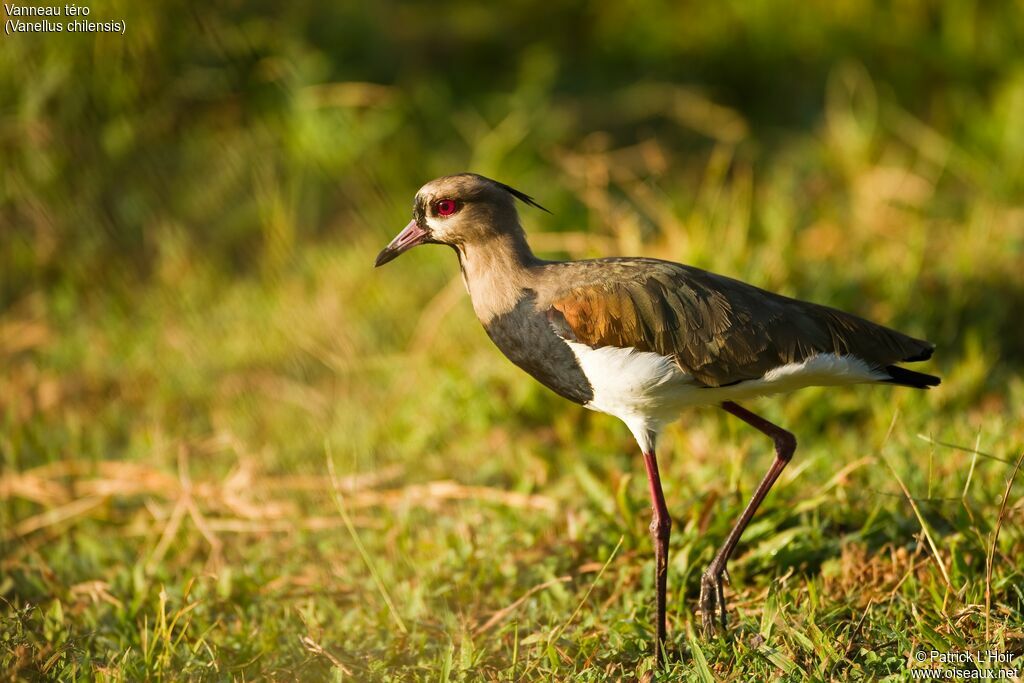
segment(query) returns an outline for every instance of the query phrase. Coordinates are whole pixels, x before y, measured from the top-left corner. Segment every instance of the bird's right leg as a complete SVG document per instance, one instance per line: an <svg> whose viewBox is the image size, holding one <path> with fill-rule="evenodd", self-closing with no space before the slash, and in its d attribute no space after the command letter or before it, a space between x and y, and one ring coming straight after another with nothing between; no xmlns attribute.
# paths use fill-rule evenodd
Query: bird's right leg
<svg viewBox="0 0 1024 683"><path fill-rule="evenodd" d="M732 402L722 402L722 408L773 439L776 456L743 512L709 566L701 576L700 608L705 635L712 635L715 630L715 612L717 611L723 630L726 623L726 606L722 580L727 576L726 566L743 532L766 496L791 458L796 448L796 439L793 434Z"/></svg>

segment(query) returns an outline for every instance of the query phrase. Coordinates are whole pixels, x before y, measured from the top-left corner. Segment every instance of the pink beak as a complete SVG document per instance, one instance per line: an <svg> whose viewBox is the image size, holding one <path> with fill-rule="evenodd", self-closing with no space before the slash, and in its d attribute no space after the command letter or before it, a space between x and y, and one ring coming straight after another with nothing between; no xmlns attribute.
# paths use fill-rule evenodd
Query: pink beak
<svg viewBox="0 0 1024 683"><path fill-rule="evenodd" d="M393 260L406 251L429 240L429 233L421 227L414 218L380 253L375 260L375 268L383 265Z"/></svg>

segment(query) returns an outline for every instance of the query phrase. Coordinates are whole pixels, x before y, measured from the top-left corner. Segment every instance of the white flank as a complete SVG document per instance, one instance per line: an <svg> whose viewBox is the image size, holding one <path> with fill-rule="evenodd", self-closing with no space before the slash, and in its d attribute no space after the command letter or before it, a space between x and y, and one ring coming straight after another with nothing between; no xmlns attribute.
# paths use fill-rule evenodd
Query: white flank
<svg viewBox="0 0 1024 683"><path fill-rule="evenodd" d="M663 426L677 417L678 413L667 419L658 419L671 406L665 405L665 398L679 393L667 385L677 385L689 377L679 371L671 359L656 353L640 352L632 348L606 347L594 348L584 344L566 340L577 359L593 390L593 398L586 404L587 408L618 417L627 424L644 451L654 450L649 432L658 433Z"/></svg>
<svg viewBox="0 0 1024 683"><path fill-rule="evenodd" d="M853 384L886 380L889 376L882 370L874 370L860 358L851 355L819 354L798 363L792 363L772 369L760 378L724 387L710 388L702 386L689 375L681 371L670 358L651 352L642 352L632 348L605 347L595 348L576 342L566 340L593 388L594 397L585 407L619 417L627 424L642 447L653 446L651 431L656 435L665 426L676 419L683 408L701 405L715 405L728 401L793 391L804 387Z"/></svg>

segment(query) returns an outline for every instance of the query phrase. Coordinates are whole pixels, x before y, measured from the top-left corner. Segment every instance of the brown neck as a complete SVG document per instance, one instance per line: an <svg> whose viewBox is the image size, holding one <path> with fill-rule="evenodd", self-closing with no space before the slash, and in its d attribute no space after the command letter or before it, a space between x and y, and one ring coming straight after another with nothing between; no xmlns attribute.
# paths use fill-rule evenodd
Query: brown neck
<svg viewBox="0 0 1024 683"><path fill-rule="evenodd" d="M501 233L487 240L459 245L457 249L465 283L478 318L485 324L495 317L512 310L521 298L524 290L530 288L532 276L531 268L543 262L533 255L522 232Z"/></svg>

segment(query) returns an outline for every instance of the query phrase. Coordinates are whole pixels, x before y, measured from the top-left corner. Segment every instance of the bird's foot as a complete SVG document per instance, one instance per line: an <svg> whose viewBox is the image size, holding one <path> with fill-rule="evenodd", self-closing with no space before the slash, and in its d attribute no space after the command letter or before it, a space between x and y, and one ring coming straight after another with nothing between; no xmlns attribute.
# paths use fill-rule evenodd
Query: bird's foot
<svg viewBox="0 0 1024 683"><path fill-rule="evenodd" d="M701 589L699 601L703 630L705 637L713 637L717 630L716 611L723 633L726 627L727 615L723 584L730 581L728 573L724 566L719 567L713 562L701 576Z"/></svg>

